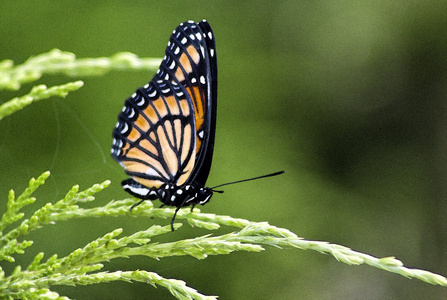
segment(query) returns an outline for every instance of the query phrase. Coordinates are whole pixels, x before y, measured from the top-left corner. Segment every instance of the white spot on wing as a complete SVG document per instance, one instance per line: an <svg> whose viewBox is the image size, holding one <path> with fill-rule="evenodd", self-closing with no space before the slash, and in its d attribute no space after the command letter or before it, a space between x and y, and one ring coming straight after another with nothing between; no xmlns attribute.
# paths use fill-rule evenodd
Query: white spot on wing
<svg viewBox="0 0 447 300"><path fill-rule="evenodd" d="M132 109L131 107L130 112L128 115L129 118L133 118L135 114L135 112L133 108Z"/></svg>
<svg viewBox="0 0 447 300"><path fill-rule="evenodd" d="M129 185L125 184L127 185L123 185L123 188L126 189L130 190L133 193L141 196L145 196L151 191L147 188L143 187L137 187Z"/></svg>
<svg viewBox="0 0 447 300"><path fill-rule="evenodd" d="M149 97L152 98L156 96L157 92L155 89L152 93L148 94Z"/></svg>
<svg viewBox="0 0 447 300"><path fill-rule="evenodd" d="M123 129L121 131L122 134L126 133L129 128L127 124L128 123L123 123L124 125Z"/></svg>
<svg viewBox="0 0 447 300"><path fill-rule="evenodd" d="M139 106L140 107L144 105L145 101L144 98L140 98L142 99L140 101L136 103L138 107Z"/></svg>
<svg viewBox="0 0 447 300"><path fill-rule="evenodd" d="M202 76L200 76L200 83L205 84L206 82L205 78L202 74Z"/></svg>
<svg viewBox="0 0 447 300"><path fill-rule="evenodd" d="M205 51L203 46L201 46L200 49L202 53L202 57L205 57Z"/></svg>
<svg viewBox="0 0 447 300"><path fill-rule="evenodd" d="M187 40L185 36L181 41L181 42L183 45L186 44Z"/></svg>
<svg viewBox="0 0 447 300"><path fill-rule="evenodd" d="M123 144L122 140L116 140L114 137L113 141L113 145L116 147L122 147L123 145Z"/></svg>

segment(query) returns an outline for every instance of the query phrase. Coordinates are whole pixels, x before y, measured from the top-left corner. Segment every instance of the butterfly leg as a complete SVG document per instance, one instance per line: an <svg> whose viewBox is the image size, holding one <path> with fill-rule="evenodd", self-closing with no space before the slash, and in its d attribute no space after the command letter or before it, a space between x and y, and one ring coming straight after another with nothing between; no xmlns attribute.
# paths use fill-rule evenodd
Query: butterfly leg
<svg viewBox="0 0 447 300"><path fill-rule="evenodd" d="M174 231L174 226L173 228L174 221L178 212L181 208L185 206L185 205L188 201L189 197L185 198L181 204L177 207L175 211L172 219L171 220L171 231Z"/></svg>
<svg viewBox="0 0 447 300"><path fill-rule="evenodd" d="M141 204L145 201L147 200L145 199L143 199L138 202L134 204L130 207L129 211L132 212L133 209Z"/></svg>
<svg viewBox="0 0 447 300"><path fill-rule="evenodd" d="M177 214L181 207L180 205L179 207L177 207L173 216L171 220L171 231L174 231L174 226L173 226L175 218Z"/></svg>

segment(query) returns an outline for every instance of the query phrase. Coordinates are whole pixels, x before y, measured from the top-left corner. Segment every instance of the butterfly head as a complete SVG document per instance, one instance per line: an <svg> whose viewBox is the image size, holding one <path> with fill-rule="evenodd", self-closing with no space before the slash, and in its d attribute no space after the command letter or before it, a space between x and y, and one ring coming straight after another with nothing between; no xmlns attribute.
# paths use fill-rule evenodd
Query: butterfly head
<svg viewBox="0 0 447 300"><path fill-rule="evenodd" d="M203 187L198 190L195 196L197 202L195 203L203 205L207 203L211 198L214 192L221 193L223 193L223 191L218 190L214 190L211 188Z"/></svg>

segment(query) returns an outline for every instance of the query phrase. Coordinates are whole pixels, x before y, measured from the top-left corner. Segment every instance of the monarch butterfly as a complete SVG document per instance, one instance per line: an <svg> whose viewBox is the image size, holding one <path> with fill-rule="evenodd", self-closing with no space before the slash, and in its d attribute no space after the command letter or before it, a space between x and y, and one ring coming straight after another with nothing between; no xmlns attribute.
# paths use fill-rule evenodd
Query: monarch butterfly
<svg viewBox="0 0 447 300"><path fill-rule="evenodd" d="M203 205L209 201L214 192L221 192L214 189L229 183L210 188L205 187L212 160L215 136L217 100L217 63L213 31L207 21L203 20L198 23L189 21L180 24L172 33L165 52L165 56L154 78L125 101L124 107L118 117L118 121L113 131L113 144L111 150L112 157L124 167L125 171L132 178L122 181L123 190L142 200L132 206L131 209L145 201L158 199L165 205L177 207L171 221L171 230L177 212L181 207L199 204ZM277 175L283 172L266 175L241 181Z"/></svg>

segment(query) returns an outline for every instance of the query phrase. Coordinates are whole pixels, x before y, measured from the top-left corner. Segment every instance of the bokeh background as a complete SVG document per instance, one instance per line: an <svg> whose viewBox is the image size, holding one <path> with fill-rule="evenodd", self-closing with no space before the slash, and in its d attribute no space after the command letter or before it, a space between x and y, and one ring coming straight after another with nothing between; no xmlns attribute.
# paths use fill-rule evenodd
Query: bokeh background
<svg viewBox="0 0 447 300"><path fill-rule="evenodd" d="M219 72L219 97L217 135L214 162L208 182L209 186L284 169L288 173L278 177L227 187L223 195L215 195L202 211L261 221L289 229L307 239L329 241L377 256L395 256L407 265L447 275L446 199L447 193L447 103L447 2L434 0L376 1L109 1L2 1L0 5L0 58L21 63L31 56L57 48L75 53L79 57L109 56L119 51L129 51L144 57L162 57L172 30L182 21L206 18L212 26L216 37ZM127 196L118 183L125 177L123 170L110 157L111 133L124 100L137 88L151 79L152 72L113 72L101 77L82 78L86 86L64 99L43 100L0 122L1 213L5 210L8 189L14 188L18 194L26 187L29 178L50 169L52 175L36 195L39 200L34 209L49 201L58 201L74 183L85 188L110 178L112 186L97 196L98 205ZM438 299L446 297L446 290L366 266L347 266L328 256L309 251L268 248L260 254L235 253L199 261L189 257L166 259L160 262L146 258L113 261L106 267L111 270L147 269L168 278L182 279L203 293L229 299ZM130 233L157 223L168 224L169 220L153 220L125 217L72 221L44 228L28 237L36 243L18 262L26 266L38 251L62 256L118 226ZM59 287L58 292L77 299L171 299L169 292L143 284L112 283L90 287ZM184 225L172 238L195 236L206 232ZM72 79L62 76L45 76L40 82L49 85L64 83ZM26 84L20 92L0 92L0 103L31 89Z"/></svg>

